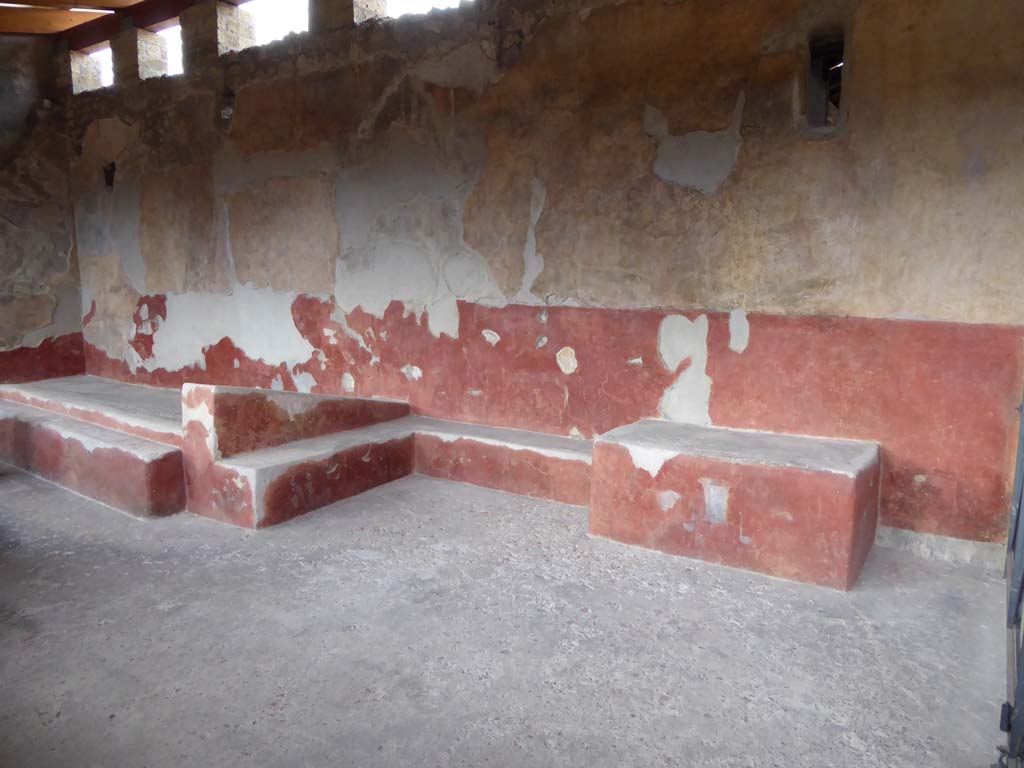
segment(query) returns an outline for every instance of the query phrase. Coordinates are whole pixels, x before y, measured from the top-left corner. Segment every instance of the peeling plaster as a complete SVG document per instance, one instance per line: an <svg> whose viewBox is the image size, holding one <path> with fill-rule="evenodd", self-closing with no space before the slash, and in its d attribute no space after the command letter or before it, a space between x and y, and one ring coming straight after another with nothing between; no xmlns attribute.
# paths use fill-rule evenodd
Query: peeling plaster
<svg viewBox="0 0 1024 768"><path fill-rule="evenodd" d="M745 97L742 90L738 97L730 125L722 131L695 131L677 136L670 135L667 120L657 109L649 105L645 107L644 122L645 131L657 141L657 151L653 167L654 173L664 180L682 187L692 188L711 196L729 176L734 168L738 157L741 143L741 126Z"/></svg>
<svg viewBox="0 0 1024 768"><path fill-rule="evenodd" d="M667 512L675 506L681 498L680 494L672 490L667 490L663 491L659 491L657 497L659 506L663 512Z"/></svg>
<svg viewBox="0 0 1024 768"><path fill-rule="evenodd" d="M345 372L341 378L342 389L347 393L350 394L354 393L356 384L353 374L349 372Z"/></svg>
<svg viewBox="0 0 1024 768"><path fill-rule="evenodd" d="M301 393L310 393L313 388L317 386L317 382L313 375L305 371L296 372L292 371L292 377L297 391Z"/></svg>
<svg viewBox="0 0 1024 768"><path fill-rule="evenodd" d="M486 342L492 346L496 346L501 338L499 334L492 330L486 329L481 332L481 334Z"/></svg>
<svg viewBox="0 0 1024 768"><path fill-rule="evenodd" d="M690 362L663 394L659 408L662 416L672 421L710 425L709 408L712 382L706 373L708 354L707 344L708 320L706 315L700 315L694 322L681 315L667 315L659 327L658 343L659 353L666 369L675 372L685 360Z"/></svg>
<svg viewBox="0 0 1024 768"><path fill-rule="evenodd" d="M410 381L416 381L422 379L422 370L418 366L406 364L400 369L404 376Z"/></svg>
<svg viewBox="0 0 1024 768"><path fill-rule="evenodd" d="M701 478L699 481L704 491L706 520L713 525L721 525L727 523L727 512L729 493L729 486L706 478Z"/></svg>
<svg viewBox="0 0 1024 768"><path fill-rule="evenodd" d="M530 218L523 252L524 272L521 286L513 300L522 303L534 303L541 300L532 292L532 287L544 269L544 258L537 250L536 237L536 226L543 211L546 198L546 188L539 179L533 178L531 186ZM546 322L546 313L544 313L541 322Z"/></svg>
<svg viewBox="0 0 1024 768"><path fill-rule="evenodd" d="M451 142L450 153L442 155L421 137L401 133L391 137L378 156L361 165L342 169L338 176L335 207L341 233L341 255L335 270L336 321L357 307L381 319L392 301L402 302L406 313L426 318L428 328L435 337L459 335L458 299L501 305L507 302L486 262L463 239L462 213L466 199L480 175L483 162L483 148L475 138L457 137Z"/></svg>
<svg viewBox="0 0 1024 768"><path fill-rule="evenodd" d="M578 363L575 351L572 347L563 347L557 352L556 357L557 363L562 372L568 375L575 373L578 368Z"/></svg>
<svg viewBox="0 0 1024 768"><path fill-rule="evenodd" d="M748 346L750 329L749 322L746 312L742 309L738 308L731 311L729 317L729 330L730 334L729 345L729 349L737 353L743 353Z"/></svg>
<svg viewBox="0 0 1024 768"><path fill-rule="evenodd" d="M52 312L50 322L43 326L24 332L18 340L9 348L20 347L38 347L48 339L80 331L82 330L82 309L79 286L69 274L55 282L50 294L56 302ZM0 346L0 351L8 347Z"/></svg>
<svg viewBox="0 0 1024 768"><path fill-rule="evenodd" d="M139 366L151 371L158 369L176 370L192 365L205 368L204 349L228 338L249 357L274 365L285 363L290 369L310 359L316 351L299 332L292 317L291 308L297 293L277 293L272 290L236 285L229 295L216 295L199 293L171 294L166 296L167 317L154 335L152 357L140 361Z"/></svg>
<svg viewBox="0 0 1024 768"><path fill-rule="evenodd" d="M211 456L216 460L221 458L218 445L217 433L215 428L213 415L207 402L202 401L196 406L189 405L190 395L197 385L192 383L184 383L182 389L182 428L184 433L190 423L195 422L202 426L205 432L205 441Z"/></svg>
<svg viewBox="0 0 1024 768"><path fill-rule="evenodd" d="M483 42L472 41L459 46L441 58L423 61L414 68L413 73L428 83L445 88L467 88L479 94L500 75L491 46Z"/></svg>
<svg viewBox="0 0 1024 768"><path fill-rule="evenodd" d="M669 448L653 447L627 443L622 446L628 450L634 467L647 472L652 478L656 478L667 461L679 454Z"/></svg>

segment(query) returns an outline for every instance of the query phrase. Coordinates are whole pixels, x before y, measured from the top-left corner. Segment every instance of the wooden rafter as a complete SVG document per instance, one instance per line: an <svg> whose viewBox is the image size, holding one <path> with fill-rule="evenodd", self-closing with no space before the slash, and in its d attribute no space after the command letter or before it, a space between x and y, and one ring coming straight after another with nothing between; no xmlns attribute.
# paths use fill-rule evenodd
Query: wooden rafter
<svg viewBox="0 0 1024 768"><path fill-rule="evenodd" d="M51 34L58 33L106 15L102 13L82 12L51 8L0 7L0 34Z"/></svg>

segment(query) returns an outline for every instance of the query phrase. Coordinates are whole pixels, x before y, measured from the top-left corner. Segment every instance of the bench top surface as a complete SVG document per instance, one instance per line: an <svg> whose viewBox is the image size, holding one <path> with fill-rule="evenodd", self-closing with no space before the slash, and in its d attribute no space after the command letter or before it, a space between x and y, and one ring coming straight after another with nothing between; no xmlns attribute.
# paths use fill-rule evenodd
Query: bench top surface
<svg viewBox="0 0 1024 768"><path fill-rule="evenodd" d="M408 411L409 407L408 402L400 399L380 397L362 397L354 395L342 395L278 390L262 388L244 387L216 384L200 384L188 382L183 385L183 392L187 392L197 388L212 390L217 394L225 394L242 396L261 397L280 403L291 401L298 403L305 403L311 406L326 402L359 403L363 402L380 403L403 407Z"/></svg>
<svg viewBox="0 0 1024 768"><path fill-rule="evenodd" d="M674 456L693 456L735 463L786 467L851 475L856 475L878 461L878 444L873 442L744 430L679 423L653 419L640 421L617 428L599 437L596 442L618 444L629 449L636 465L656 474L664 462Z"/></svg>
<svg viewBox="0 0 1024 768"><path fill-rule="evenodd" d="M39 426L54 431L63 439L77 441L88 451L99 449L114 449L129 453L146 461L152 461L174 453L179 453L180 449L129 434L33 407L17 403L0 401L0 420L10 419Z"/></svg>
<svg viewBox="0 0 1024 768"><path fill-rule="evenodd" d="M466 439L516 450L529 450L556 458L589 462L592 444L588 441L554 435L440 420L421 416L407 416L402 418L367 426L287 443L233 456L222 461L223 465L242 470L259 470L275 468L300 462L319 460L344 450L358 446L383 443L417 434L433 436L446 441Z"/></svg>
<svg viewBox="0 0 1024 768"><path fill-rule="evenodd" d="M179 390L127 383L88 375L81 375L0 386L0 390L8 391L44 403L51 403L67 408L90 412L110 418L129 426L140 427L163 433L181 436L181 395Z"/></svg>

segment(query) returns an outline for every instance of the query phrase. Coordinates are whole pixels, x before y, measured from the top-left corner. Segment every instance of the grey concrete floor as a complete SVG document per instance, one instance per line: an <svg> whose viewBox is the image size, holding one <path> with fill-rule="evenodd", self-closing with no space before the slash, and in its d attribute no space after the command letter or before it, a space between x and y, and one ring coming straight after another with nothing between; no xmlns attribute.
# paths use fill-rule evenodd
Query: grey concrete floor
<svg viewBox="0 0 1024 768"><path fill-rule="evenodd" d="M586 511L416 476L267 531L251 533L185 515L157 522L139 522L29 477L8 471L0 476L0 760L4 766L614 766L988 766L995 756L997 712L1003 696L1002 582L993 574L876 548L856 592L843 594L587 538Z"/></svg>

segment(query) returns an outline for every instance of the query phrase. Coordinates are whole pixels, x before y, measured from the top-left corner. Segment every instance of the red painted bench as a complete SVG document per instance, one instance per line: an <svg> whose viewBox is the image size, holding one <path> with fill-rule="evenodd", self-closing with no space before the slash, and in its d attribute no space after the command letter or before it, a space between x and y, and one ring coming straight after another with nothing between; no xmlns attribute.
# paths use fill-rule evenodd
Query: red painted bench
<svg viewBox="0 0 1024 768"><path fill-rule="evenodd" d="M842 589L852 589L873 543L877 519L880 460L876 443L776 434L647 420L621 427L599 437L594 446L590 525L591 534L662 551L750 569L772 575Z"/></svg>

